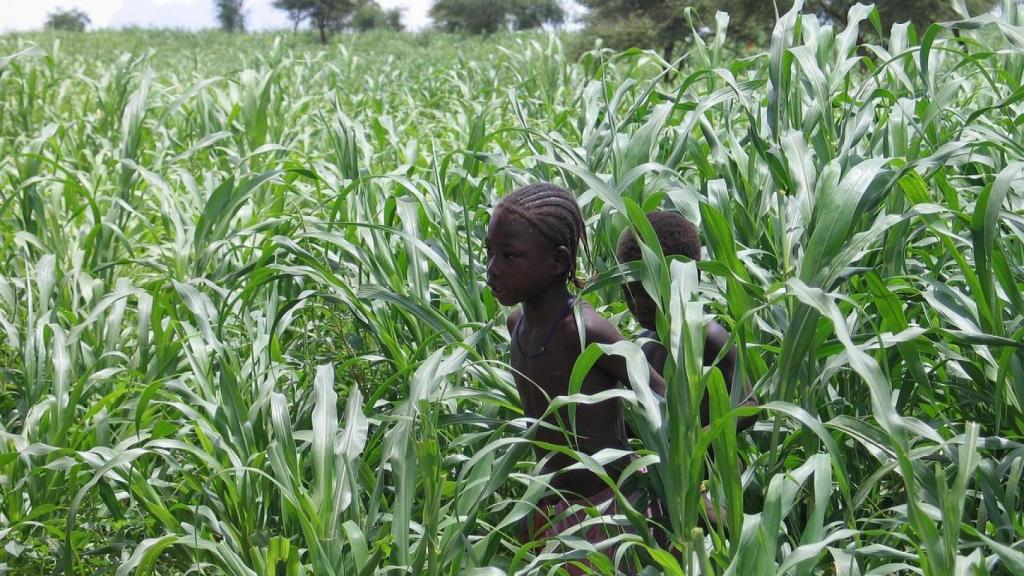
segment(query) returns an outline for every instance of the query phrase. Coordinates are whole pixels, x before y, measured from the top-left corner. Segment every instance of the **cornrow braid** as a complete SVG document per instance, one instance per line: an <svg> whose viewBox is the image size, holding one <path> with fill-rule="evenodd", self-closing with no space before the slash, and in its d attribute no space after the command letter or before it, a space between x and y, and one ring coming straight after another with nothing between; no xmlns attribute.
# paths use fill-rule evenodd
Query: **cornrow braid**
<svg viewBox="0 0 1024 576"><path fill-rule="evenodd" d="M586 257L590 261L590 253L584 220L575 197L565 189L550 183L537 183L520 188L504 197L496 207L496 212L505 210L522 218L537 230L544 239L555 247L563 246L569 250L571 258L568 276L577 287L582 288L584 283L577 275L577 259L579 243L583 244Z"/></svg>

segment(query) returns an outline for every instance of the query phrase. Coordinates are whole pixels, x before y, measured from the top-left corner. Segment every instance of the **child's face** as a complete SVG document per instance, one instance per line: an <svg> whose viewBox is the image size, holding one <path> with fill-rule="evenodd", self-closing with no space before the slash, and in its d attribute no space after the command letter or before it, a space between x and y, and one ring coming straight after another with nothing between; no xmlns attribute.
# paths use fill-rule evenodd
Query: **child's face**
<svg viewBox="0 0 1024 576"><path fill-rule="evenodd" d="M628 283L623 285L623 296L628 308L637 321L644 329L654 331L656 330L656 305L652 298L648 295L641 282L637 281Z"/></svg>
<svg viewBox="0 0 1024 576"><path fill-rule="evenodd" d="M527 222L520 217L499 208L495 212L488 227L485 243L487 254L487 283L495 297L502 305L511 306L535 298L566 273L565 265L558 256L558 249L553 247Z"/></svg>

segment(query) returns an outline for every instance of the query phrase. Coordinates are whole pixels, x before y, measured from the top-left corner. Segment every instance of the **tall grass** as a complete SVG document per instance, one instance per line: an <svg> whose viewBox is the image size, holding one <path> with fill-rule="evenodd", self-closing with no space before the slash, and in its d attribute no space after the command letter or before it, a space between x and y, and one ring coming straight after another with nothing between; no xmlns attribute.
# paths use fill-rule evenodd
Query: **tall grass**
<svg viewBox="0 0 1024 576"><path fill-rule="evenodd" d="M732 54L726 15L676 64L644 51L592 50L573 63L554 36L502 36L486 41L430 35L361 35L322 49L291 37L126 32L0 36L0 548L0 573L453 574L549 573L586 557L600 574L639 560L650 574L1015 574L1024 571L1021 477L1024 470L1024 136L1024 15L1008 0L1000 12L917 30L901 24L884 31L871 7L855 6L841 31L801 12L800 2L778 20L767 52ZM595 550L576 537L523 543L516 530L550 489L530 449L535 422L523 417L509 370L504 312L482 284L482 238L490 207L508 190L541 179L558 181L578 193L594 243L593 278L583 295L632 334L634 327L618 297L618 283L632 275L659 297L659 337L670 345L665 403L651 396L638 347L630 343L585 351L573 375L576 383L600 354L622 354L638 377L631 388L604 394L623 398L638 437L631 464L617 477L607 466L625 453L572 454L619 493L640 476L667 504L667 547L651 522L621 500L626 513L588 520L631 526L618 547ZM643 213L660 206L679 210L700 226L708 255L699 264L665 259ZM704 326L712 317L728 328L740 352L735 384L701 365ZM614 243L627 225L644 241L644 262L624 270L613 263ZM764 405L752 432L736 433L741 382L752 382ZM702 484L724 512L718 523L703 522ZM709 396L714 425L699 427L699 399ZM553 400L553 407L600 399L578 395Z"/></svg>

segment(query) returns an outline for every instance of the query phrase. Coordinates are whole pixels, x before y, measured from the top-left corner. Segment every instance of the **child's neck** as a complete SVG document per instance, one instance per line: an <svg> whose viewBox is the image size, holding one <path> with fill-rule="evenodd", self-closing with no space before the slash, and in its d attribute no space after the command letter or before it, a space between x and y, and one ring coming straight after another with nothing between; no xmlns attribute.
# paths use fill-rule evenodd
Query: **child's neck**
<svg viewBox="0 0 1024 576"><path fill-rule="evenodd" d="M522 303L523 314L528 326L532 327L547 326L560 319L565 313L566 307L572 296L565 285L555 285L535 298Z"/></svg>

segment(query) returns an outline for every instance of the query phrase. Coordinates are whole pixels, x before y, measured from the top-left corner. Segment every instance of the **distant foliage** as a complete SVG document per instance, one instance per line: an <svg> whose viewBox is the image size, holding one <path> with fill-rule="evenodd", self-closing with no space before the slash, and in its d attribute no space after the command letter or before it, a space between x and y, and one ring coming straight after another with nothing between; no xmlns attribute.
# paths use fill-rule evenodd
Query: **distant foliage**
<svg viewBox="0 0 1024 576"><path fill-rule="evenodd" d="M352 0L275 0L273 4L277 8L288 11L296 27L304 20L309 20L312 27L317 29L321 43L327 43L331 31L340 28L342 23L350 17L357 7L357 3Z"/></svg>
<svg viewBox="0 0 1024 576"><path fill-rule="evenodd" d="M558 25L563 23L565 19L565 11L558 0L512 0L508 2L510 6L509 13L513 23L513 27L517 30L523 30L536 28L546 25Z"/></svg>
<svg viewBox="0 0 1024 576"><path fill-rule="evenodd" d="M243 9L244 0L215 0L215 6L217 13L217 18L221 28L225 31L230 32L243 32L245 29L245 15Z"/></svg>
<svg viewBox="0 0 1024 576"><path fill-rule="evenodd" d="M881 0L874 3L879 12L880 19L885 30L897 23L912 22L919 32L932 23L959 19L965 15L958 13L954 2L947 0ZM857 4L858 0L809 0L806 4L808 10L814 11L823 19L832 21L842 26L846 24L850 9ZM992 10L997 0L967 0L963 3L970 15L977 15Z"/></svg>
<svg viewBox="0 0 1024 576"><path fill-rule="evenodd" d="M67 10L59 8L48 14L45 26L47 29L80 32L84 31L91 21L88 15L83 11L77 8Z"/></svg>
<svg viewBox="0 0 1024 576"><path fill-rule="evenodd" d="M729 38L750 44L765 45L769 42L776 18L774 2L758 0L579 0L587 10L585 34L591 38L601 38L608 46L618 49L634 47L659 49L666 58L670 58L677 43L693 34L685 11L692 7L695 29L707 33L714 31L716 11L730 13ZM961 17L950 0L882 0L875 2L883 31L888 30L894 23L911 21L919 32L933 22L954 20ZM841 27L846 25L850 9L857 4L858 0L807 0L803 3L805 13L816 14L821 22L833 22ZM996 4L995 0L966 0L965 5L969 13L975 15L989 11ZM789 2L783 2L779 7L788 8Z"/></svg>
<svg viewBox="0 0 1024 576"><path fill-rule="evenodd" d="M404 29L402 22L402 10L398 8L384 9L375 2L367 2L355 10L351 20L351 27L357 31L363 32L375 29L399 31Z"/></svg>
<svg viewBox="0 0 1024 576"><path fill-rule="evenodd" d="M401 11L397 9L384 10L375 0L274 0L273 6L287 12L295 30L304 21L308 21L317 32L322 43L328 43L330 33L345 30L356 30L363 31L376 28L385 28L395 30L401 30Z"/></svg>
<svg viewBox="0 0 1024 576"><path fill-rule="evenodd" d="M438 27L449 32L467 32L473 34L490 34L502 29L523 30L536 28L546 24L553 25L561 24L565 18L565 11L557 0L437 0L431 8L430 15Z"/></svg>
<svg viewBox="0 0 1024 576"><path fill-rule="evenodd" d="M289 19L292 23L293 29L297 31L298 27L307 17L307 6L308 2L293 0L274 0L273 5L275 8L286 11Z"/></svg>

